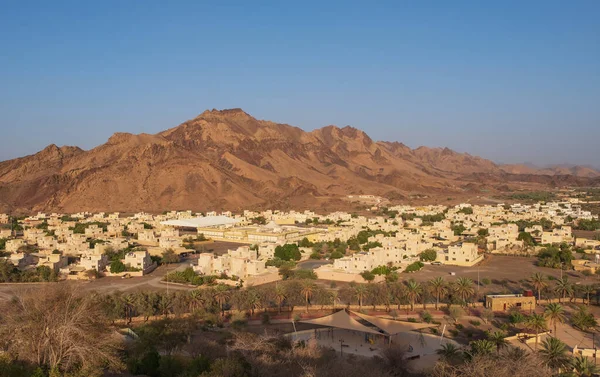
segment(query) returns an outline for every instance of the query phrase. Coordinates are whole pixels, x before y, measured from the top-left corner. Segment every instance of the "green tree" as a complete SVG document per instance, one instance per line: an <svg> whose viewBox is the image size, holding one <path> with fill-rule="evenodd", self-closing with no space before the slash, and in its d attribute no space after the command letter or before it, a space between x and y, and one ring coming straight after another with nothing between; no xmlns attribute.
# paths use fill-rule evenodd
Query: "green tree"
<svg viewBox="0 0 600 377"><path fill-rule="evenodd" d="M534 350L538 351L537 350L539 338L539 333L545 331L547 328L546 319L541 315L535 313L526 318L526 323L527 327L535 333L535 346Z"/></svg>
<svg viewBox="0 0 600 377"><path fill-rule="evenodd" d="M110 272L113 273L119 273L124 272L128 269L127 268L124 263L119 260L115 260L111 262L110 267Z"/></svg>
<svg viewBox="0 0 600 377"><path fill-rule="evenodd" d="M427 249L422 252L421 252L419 256L421 261L435 261L437 258L437 252L433 249Z"/></svg>
<svg viewBox="0 0 600 377"><path fill-rule="evenodd" d="M583 331L587 331L591 328L597 327L597 322L595 319L593 314L589 312L589 309L585 306L580 306L576 312L572 315L571 320L572 324Z"/></svg>
<svg viewBox="0 0 600 377"><path fill-rule="evenodd" d="M220 311L222 315L224 315L225 309L225 303L229 300L231 296L231 292L230 288L225 285L221 284L219 284L214 288L213 295L214 300L217 302Z"/></svg>
<svg viewBox="0 0 600 377"><path fill-rule="evenodd" d="M167 264L178 263L180 259L178 254L175 253L173 249L166 249L162 254L162 262L163 264Z"/></svg>
<svg viewBox="0 0 600 377"><path fill-rule="evenodd" d="M479 355L477 356L487 355L491 354L496 347L496 346L492 341L485 339L481 339L470 342L470 355L473 356Z"/></svg>
<svg viewBox="0 0 600 377"><path fill-rule="evenodd" d="M586 301L586 303L589 307L590 303L590 296L596 293L596 289L594 286L590 285L583 285L579 287L582 294L583 293L585 295Z"/></svg>
<svg viewBox="0 0 600 377"><path fill-rule="evenodd" d="M458 277L454 284L454 290L458 297L462 300L465 305L468 304L469 300L473 295L475 291L473 286L473 282L471 279L463 277Z"/></svg>
<svg viewBox="0 0 600 377"><path fill-rule="evenodd" d="M442 359L448 362L452 362L460 359L462 355L461 351L459 347L453 343L443 343L440 348L435 351L440 357Z"/></svg>
<svg viewBox="0 0 600 377"><path fill-rule="evenodd" d="M574 370L576 376L587 377L591 377L598 374L600 371L598 367L593 363L591 362L589 358L582 355L576 355L571 361L571 366ZM564 367L567 368L567 366Z"/></svg>
<svg viewBox="0 0 600 377"><path fill-rule="evenodd" d="M310 299L316 289L316 284L312 281L307 279L302 281L301 292L300 292L304 298L305 300L306 308L306 312L308 312Z"/></svg>
<svg viewBox="0 0 600 377"><path fill-rule="evenodd" d="M280 245L275 248L274 256L282 260L287 261L294 260L296 261L301 259L301 254L297 244L286 244L284 245Z"/></svg>
<svg viewBox="0 0 600 377"><path fill-rule="evenodd" d="M541 300L541 291L547 287L546 276L541 273L538 272L533 274L530 280L533 287L537 290L538 296L538 301Z"/></svg>
<svg viewBox="0 0 600 377"><path fill-rule="evenodd" d="M369 292L367 288L368 287L363 284L357 284L354 288L354 295L357 299L359 306L359 310L362 309L363 301L365 297Z"/></svg>
<svg viewBox="0 0 600 377"><path fill-rule="evenodd" d="M557 337L557 323L564 323L566 319L564 308L558 303L549 303L546 307L544 311L544 315L546 319L548 319L553 326L554 331L553 335Z"/></svg>
<svg viewBox="0 0 600 377"><path fill-rule="evenodd" d="M374 274L370 271L364 271L360 273L361 277L366 281L370 283L375 279L375 274Z"/></svg>
<svg viewBox="0 0 600 377"><path fill-rule="evenodd" d="M555 290L559 295L559 303L561 302L561 298L564 299L568 296L570 296L573 292L573 286L569 281L567 276L564 276L564 277L556 280Z"/></svg>
<svg viewBox="0 0 600 377"><path fill-rule="evenodd" d="M405 285L406 289L405 293L408 300L409 300L411 311L414 311L414 303L420 299L423 292L422 287L420 284L413 279L411 279L407 281Z"/></svg>
<svg viewBox="0 0 600 377"><path fill-rule="evenodd" d="M519 240L523 241L524 245L528 247L534 246L536 244L534 239L530 233L526 232L522 231L524 232L520 232L517 238L517 240Z"/></svg>
<svg viewBox="0 0 600 377"><path fill-rule="evenodd" d="M501 349L508 346L508 344L505 338L506 338L506 334L501 331L495 331L495 332L488 334L488 340L494 343L495 344L497 353L499 354Z"/></svg>
<svg viewBox="0 0 600 377"><path fill-rule="evenodd" d="M448 292L448 287L444 279L440 276L433 279L428 282L430 290L436 299L435 305L435 309L438 310L439 302L441 297L445 296Z"/></svg>
<svg viewBox="0 0 600 377"><path fill-rule="evenodd" d="M548 368L557 372L560 373L560 370L568 367L570 363L570 357L566 354L567 350L567 346L563 342L558 339L554 337L549 337L542 342L542 347L539 353L541 358Z"/></svg>

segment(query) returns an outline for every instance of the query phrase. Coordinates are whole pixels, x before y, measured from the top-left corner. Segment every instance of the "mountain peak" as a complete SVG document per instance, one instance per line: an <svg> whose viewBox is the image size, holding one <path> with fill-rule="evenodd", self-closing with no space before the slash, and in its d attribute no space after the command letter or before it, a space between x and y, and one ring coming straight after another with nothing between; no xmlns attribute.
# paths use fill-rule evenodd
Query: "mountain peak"
<svg viewBox="0 0 600 377"><path fill-rule="evenodd" d="M200 114L197 118L204 118L227 117L236 117L253 118L253 117L240 108L233 108L231 109L227 109L217 110L219 109L206 110Z"/></svg>

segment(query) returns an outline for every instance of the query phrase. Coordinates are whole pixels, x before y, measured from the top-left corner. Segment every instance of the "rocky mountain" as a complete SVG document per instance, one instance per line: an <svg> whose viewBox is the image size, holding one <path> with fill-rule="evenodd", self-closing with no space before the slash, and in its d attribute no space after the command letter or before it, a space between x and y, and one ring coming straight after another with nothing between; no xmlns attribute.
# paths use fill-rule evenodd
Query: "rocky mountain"
<svg viewBox="0 0 600 377"><path fill-rule="evenodd" d="M168 209L184 209L203 210L263 208L317 208L333 203L344 204L346 195L364 193L384 196L390 199L405 199L415 195L443 196L492 191L511 182L529 182L546 185L567 185L574 179L571 175L549 177L532 173L516 174L487 160L445 148L410 148L398 142L376 142L357 128L329 126L309 132L289 125L257 120L240 109L206 111L181 125L154 135L117 133L104 144L88 151L73 147L49 146L37 154L0 163L0 211L57 211L61 212L92 211L162 211ZM588 184L587 178L577 177L576 184Z"/></svg>
<svg viewBox="0 0 600 377"><path fill-rule="evenodd" d="M515 174L525 174L548 175L571 175L579 177L584 177L593 178L600 177L600 171L588 166L572 165L558 165L546 167L539 167L527 164L507 164L499 166L504 172Z"/></svg>

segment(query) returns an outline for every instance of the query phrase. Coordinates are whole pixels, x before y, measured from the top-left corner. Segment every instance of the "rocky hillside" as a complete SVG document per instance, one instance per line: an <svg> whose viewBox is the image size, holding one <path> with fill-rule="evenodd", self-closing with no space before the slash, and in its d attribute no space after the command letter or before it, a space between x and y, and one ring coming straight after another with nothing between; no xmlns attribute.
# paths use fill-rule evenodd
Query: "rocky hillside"
<svg viewBox="0 0 600 377"><path fill-rule="evenodd" d="M89 211L162 211L166 209L192 209L196 210L258 208L316 208L323 203L340 200L349 194L369 193L399 199L414 195L443 195L458 194L479 189L492 190L498 185L520 181L520 174L508 173L490 161L447 149L421 147L413 150L398 142L374 142L366 133L354 128L329 126L309 132L288 125L258 120L239 109L206 111L197 117L178 126L155 135L116 133L106 143L88 151L73 147L49 146L37 154L0 163L0 211L58 211L62 212ZM547 184L569 184L571 175L552 181L526 171L522 180ZM587 184L586 178L578 177L577 182Z"/></svg>

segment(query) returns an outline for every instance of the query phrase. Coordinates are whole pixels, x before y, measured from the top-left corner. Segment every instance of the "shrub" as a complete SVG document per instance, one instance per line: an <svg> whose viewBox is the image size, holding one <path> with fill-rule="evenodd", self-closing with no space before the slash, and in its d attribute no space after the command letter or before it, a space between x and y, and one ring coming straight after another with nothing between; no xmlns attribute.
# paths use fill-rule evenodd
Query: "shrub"
<svg viewBox="0 0 600 377"><path fill-rule="evenodd" d="M481 324L481 322L477 320L470 320L469 323L474 326L477 327L479 327Z"/></svg>
<svg viewBox="0 0 600 377"><path fill-rule="evenodd" d="M415 262L407 266L404 272L409 273L418 271L424 267L424 265L422 262L418 261Z"/></svg>
<svg viewBox="0 0 600 377"><path fill-rule="evenodd" d="M432 315L427 311L425 311L421 313L421 317L423 321L427 323L431 323L433 319Z"/></svg>
<svg viewBox="0 0 600 377"><path fill-rule="evenodd" d="M435 261L437 258L437 252L433 249L426 249L428 250L424 250L419 256L421 261L430 261L428 262Z"/></svg>

